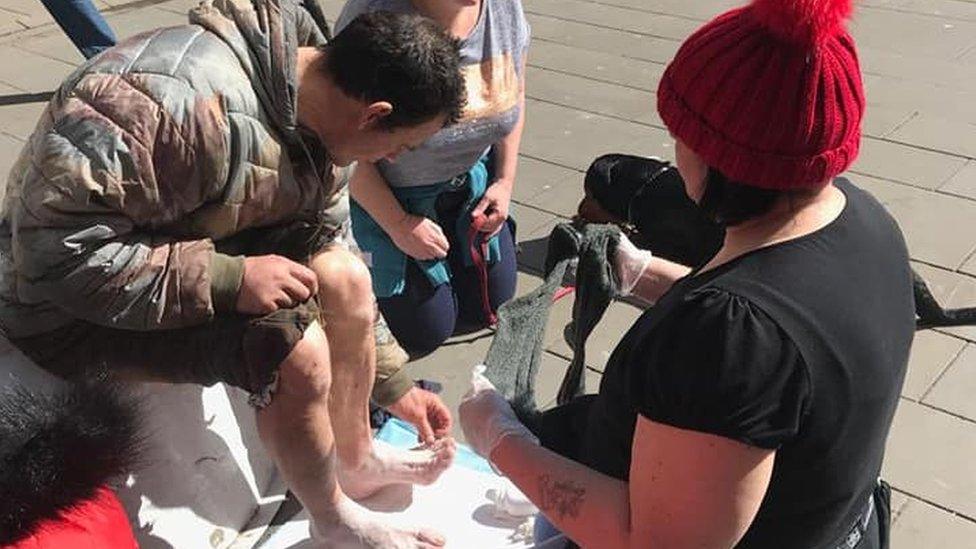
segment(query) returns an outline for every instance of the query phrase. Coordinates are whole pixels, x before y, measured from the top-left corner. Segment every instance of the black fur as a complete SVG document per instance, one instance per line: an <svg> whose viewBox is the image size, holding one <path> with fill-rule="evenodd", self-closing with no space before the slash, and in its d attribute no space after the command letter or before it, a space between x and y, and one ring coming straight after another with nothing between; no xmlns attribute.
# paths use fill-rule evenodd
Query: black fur
<svg viewBox="0 0 976 549"><path fill-rule="evenodd" d="M695 205L684 193L684 186L676 169L665 161L624 154L608 154L597 158L590 166L585 176L584 185L588 197L594 199L613 219L588 220L602 222L612 221L636 231L634 242L658 255L687 265L696 266L713 255L721 246L723 232L721 228L704 217ZM917 322L917 329L970 325L976 325L976 307L946 309L939 304L919 274L913 271Z"/></svg>
<svg viewBox="0 0 976 549"><path fill-rule="evenodd" d="M41 519L50 518L93 495L108 480L129 470L135 465L142 442L136 404L111 383L100 381L73 384L54 395L35 394L21 387L0 389L0 546L28 535Z"/></svg>

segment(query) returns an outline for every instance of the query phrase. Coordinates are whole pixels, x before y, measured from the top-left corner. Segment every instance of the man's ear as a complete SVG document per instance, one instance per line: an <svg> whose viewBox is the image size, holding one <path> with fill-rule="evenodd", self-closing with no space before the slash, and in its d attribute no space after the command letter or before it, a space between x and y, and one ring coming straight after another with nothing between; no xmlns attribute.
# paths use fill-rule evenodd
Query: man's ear
<svg viewBox="0 0 976 549"><path fill-rule="evenodd" d="M363 130L374 128L384 118L390 115L393 111L393 107L391 103L384 101L378 101L368 104L365 108L362 115L360 123L360 129Z"/></svg>

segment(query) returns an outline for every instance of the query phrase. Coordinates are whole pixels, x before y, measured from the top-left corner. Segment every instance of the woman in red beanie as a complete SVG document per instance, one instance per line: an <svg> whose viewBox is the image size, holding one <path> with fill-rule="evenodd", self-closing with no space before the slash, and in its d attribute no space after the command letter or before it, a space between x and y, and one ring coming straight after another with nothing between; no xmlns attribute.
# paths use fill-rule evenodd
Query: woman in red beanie
<svg viewBox="0 0 976 549"><path fill-rule="evenodd" d="M726 229L723 246L714 257L692 271L623 246L615 259L618 278L636 278L636 293L657 301L625 335L608 362L598 395L580 399L544 415L539 440L516 420L507 403L484 378L477 376L461 407L461 422L469 443L519 486L557 529L585 547L697 547L872 549L887 546L888 493L879 479L884 447L906 370L915 321L908 253L897 225L877 201L838 175L856 158L865 103L855 45L842 23L851 12L851 0L755 0L751 5L725 13L705 25L685 42L661 80L657 98L660 115L677 141L676 159L688 196Z"/></svg>

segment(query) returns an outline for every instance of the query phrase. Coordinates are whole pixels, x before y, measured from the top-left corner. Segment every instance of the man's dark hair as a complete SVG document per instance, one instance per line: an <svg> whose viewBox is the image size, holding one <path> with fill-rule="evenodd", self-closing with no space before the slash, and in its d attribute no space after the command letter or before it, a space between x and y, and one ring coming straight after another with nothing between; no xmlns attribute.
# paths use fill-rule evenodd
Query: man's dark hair
<svg viewBox="0 0 976 549"><path fill-rule="evenodd" d="M460 41L451 37L430 20L421 16L378 11L361 15L352 21L325 46L326 56L323 68L339 89L349 96L369 102L386 101L393 105L393 112L381 120L380 127L387 129L415 126L429 121L440 115L446 115L446 126L457 122L465 105L466 89L460 70Z"/></svg>

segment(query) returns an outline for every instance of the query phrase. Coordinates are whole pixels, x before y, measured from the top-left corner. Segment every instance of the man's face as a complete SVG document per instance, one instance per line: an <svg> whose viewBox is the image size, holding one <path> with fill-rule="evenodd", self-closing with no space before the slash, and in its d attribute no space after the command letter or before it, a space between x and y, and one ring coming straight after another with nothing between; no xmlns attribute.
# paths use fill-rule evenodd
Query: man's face
<svg viewBox="0 0 976 549"><path fill-rule="evenodd" d="M444 126L445 116L440 116L416 126L390 129L379 128L376 123L368 123L354 130L339 143L333 144L330 151L337 165L344 166L356 161L376 162L383 159L394 161L399 154L418 147Z"/></svg>

